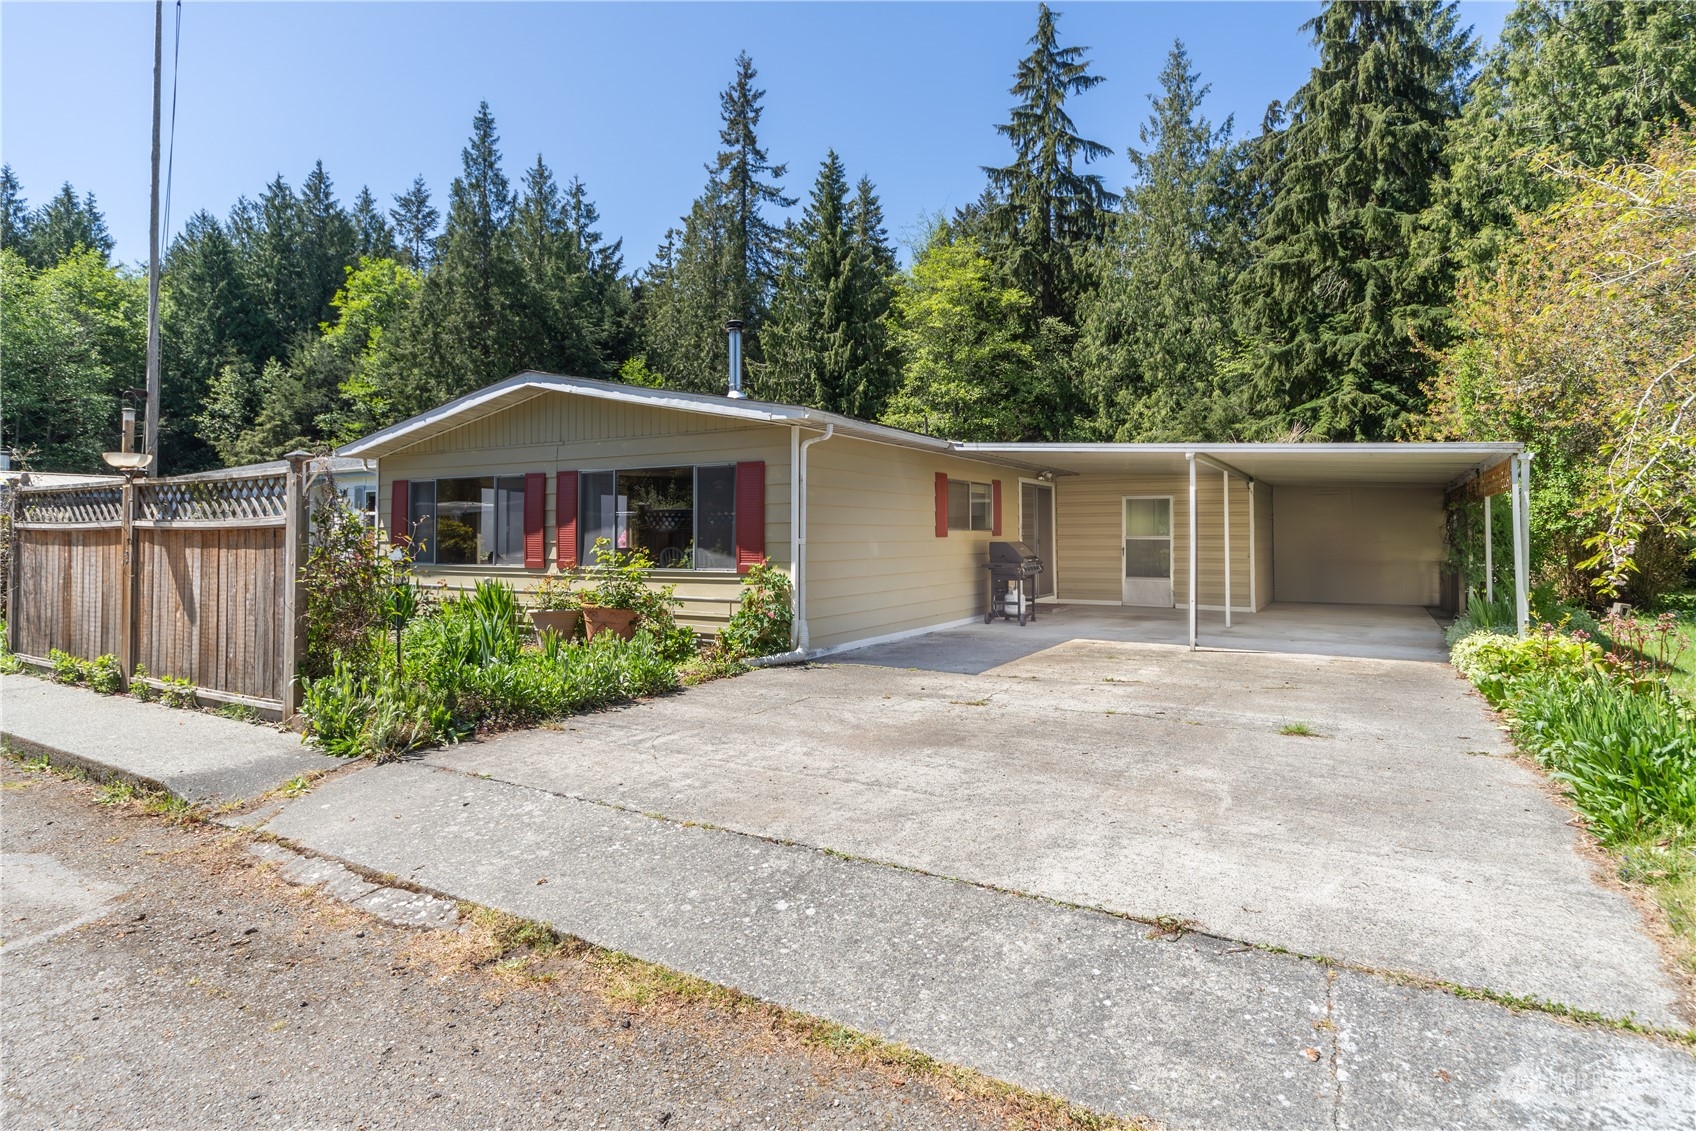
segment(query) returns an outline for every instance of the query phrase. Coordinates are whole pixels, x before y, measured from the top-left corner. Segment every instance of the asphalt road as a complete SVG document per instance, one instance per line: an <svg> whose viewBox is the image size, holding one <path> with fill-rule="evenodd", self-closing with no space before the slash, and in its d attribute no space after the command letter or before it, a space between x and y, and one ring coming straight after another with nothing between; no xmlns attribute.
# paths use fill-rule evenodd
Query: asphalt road
<svg viewBox="0 0 1696 1131"><path fill-rule="evenodd" d="M0 912L0 1074L5 1128L266 1126L271 1127L998 1127L1008 1115L994 1100L968 1097L932 1078L805 1044L760 1013L672 1000L643 1003L608 996L605 970L582 958L559 958L519 975L477 957L467 936L396 928L280 879L223 830L171 827L130 807L99 807L94 787L25 771L6 759L0 807L4 897Z"/></svg>

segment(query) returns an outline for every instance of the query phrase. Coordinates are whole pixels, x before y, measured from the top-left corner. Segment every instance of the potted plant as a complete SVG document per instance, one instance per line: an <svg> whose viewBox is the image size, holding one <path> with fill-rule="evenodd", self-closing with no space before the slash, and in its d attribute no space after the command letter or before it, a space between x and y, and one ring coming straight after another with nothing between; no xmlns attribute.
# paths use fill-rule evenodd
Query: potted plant
<svg viewBox="0 0 1696 1131"><path fill-rule="evenodd" d="M582 595L571 588L568 578L557 575L550 575L543 578L533 591L529 616L538 634L553 632L564 640L574 639L579 633L582 625Z"/></svg>
<svg viewBox="0 0 1696 1131"><path fill-rule="evenodd" d="M592 554L593 563L585 570L590 586L582 595L582 614L586 635L591 638L601 631L610 631L626 639L633 638L639 614L652 600L643 576L654 565L644 549L615 550L608 538L597 538Z"/></svg>

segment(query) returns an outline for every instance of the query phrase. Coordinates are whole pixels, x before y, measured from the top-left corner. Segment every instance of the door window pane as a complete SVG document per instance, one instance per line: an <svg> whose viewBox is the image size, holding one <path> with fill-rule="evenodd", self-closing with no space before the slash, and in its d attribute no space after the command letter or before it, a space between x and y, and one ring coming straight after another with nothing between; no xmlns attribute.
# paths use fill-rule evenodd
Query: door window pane
<svg viewBox="0 0 1696 1131"><path fill-rule="evenodd" d="M706 570L734 570L736 566L735 541L735 469L733 465L696 468L696 529L693 568Z"/></svg>
<svg viewBox="0 0 1696 1131"><path fill-rule="evenodd" d="M1170 540L1163 538L1145 539L1127 539L1125 543L1125 576L1135 578L1170 578Z"/></svg>
<svg viewBox="0 0 1696 1131"><path fill-rule="evenodd" d="M435 522L436 486L434 481L413 481L409 487L410 516L391 517L391 521L399 521L407 526L403 531L412 541L415 561L426 564L435 562Z"/></svg>
<svg viewBox="0 0 1696 1131"><path fill-rule="evenodd" d="M1164 537L1170 535L1170 499L1126 499L1125 504L1125 533L1127 537L1138 537L1151 536Z"/></svg>

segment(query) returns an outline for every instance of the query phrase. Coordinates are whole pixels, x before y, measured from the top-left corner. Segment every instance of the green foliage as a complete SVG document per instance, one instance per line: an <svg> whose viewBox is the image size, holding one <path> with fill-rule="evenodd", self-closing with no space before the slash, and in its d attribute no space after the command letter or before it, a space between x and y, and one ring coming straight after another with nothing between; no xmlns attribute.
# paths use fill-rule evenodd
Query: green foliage
<svg viewBox="0 0 1696 1131"><path fill-rule="evenodd" d="M1129 151L1136 177L1101 246L1087 260L1092 287L1081 307L1078 358L1093 417L1081 430L1096 438L1123 442L1229 439L1245 410L1221 377L1220 361L1232 344L1230 288L1245 259L1247 219L1236 183L1242 148L1231 143L1231 120L1215 129L1199 111L1209 87L1201 84L1180 41L1168 55L1150 118L1138 130L1143 149Z"/></svg>
<svg viewBox="0 0 1696 1131"><path fill-rule="evenodd" d="M790 648L794 614L792 582L786 574L763 561L753 565L744 577L740 602L717 637L718 649L726 658L737 659L782 653Z"/></svg>
<svg viewBox="0 0 1696 1131"><path fill-rule="evenodd" d="M57 648L50 649L48 658L51 664L52 678L58 682L70 684L83 684L100 693L109 695L122 691L124 683L122 669L115 655L104 654L92 660L84 660Z"/></svg>
<svg viewBox="0 0 1696 1131"><path fill-rule="evenodd" d="M514 592L501 582L485 582L473 593L448 601L409 621L403 633L404 668L390 657L391 644L374 637L370 664L362 669L339 657L329 675L303 681L303 711L308 720L308 737L338 756L392 757L419 746L454 740L480 726L520 726L676 687L676 658L667 653L665 639L645 629L628 642L606 633L590 641L568 641L546 633L537 647L527 646Z"/></svg>
<svg viewBox="0 0 1696 1131"><path fill-rule="evenodd" d="M398 561L378 545L369 526L333 491L313 509L311 538L301 578L305 593L306 646L300 662L301 675L314 678L329 675L338 656L358 665L370 651L372 630L387 626L396 612L394 590L405 583L403 573L410 561L403 546Z"/></svg>
<svg viewBox="0 0 1696 1131"><path fill-rule="evenodd" d="M1488 633L1516 635L1518 630L1517 606L1512 592L1503 588L1493 600L1488 600L1480 590L1468 590L1462 612L1446 631L1446 640L1451 647L1476 633Z"/></svg>
<svg viewBox="0 0 1696 1131"><path fill-rule="evenodd" d="M876 418L894 390L896 366L885 323L892 295L890 273L882 266L891 256L872 213L881 212L869 182L862 179L859 198L852 201L843 165L833 150L824 160L802 220L792 231L788 264L780 279L765 344L766 366L753 386L762 398L806 405L865 419Z"/></svg>
<svg viewBox="0 0 1696 1131"><path fill-rule="evenodd" d="M1530 638L1521 640L1485 632L1466 637L1453 646L1451 660L1508 719L1517 743L1552 771L1602 840L1613 845L1696 828L1696 707L1668 690L1661 669L1615 652L1605 655L1595 643L1562 635L1551 626L1544 626Z"/></svg>
<svg viewBox="0 0 1696 1131"><path fill-rule="evenodd" d="M119 393L144 369L145 281L106 264L103 254L84 249L38 271L9 249L0 249L0 356L4 358L5 412L0 424L0 443L20 451L34 450L34 464L45 469L90 472L106 470L100 452L116 449L119 435Z"/></svg>
<svg viewBox="0 0 1696 1131"><path fill-rule="evenodd" d="M891 313L892 337L904 363L904 383L883 415L884 424L959 440L1000 441L1059 438L1070 420L1074 394L1069 372L1070 329L1056 319L1038 319L1032 296L1004 282L992 261L971 241L946 224L938 224L896 292Z"/></svg>
<svg viewBox="0 0 1696 1131"><path fill-rule="evenodd" d="M728 345L723 328L731 317L744 321L744 356L753 365L763 360L761 336L775 289L784 251L784 235L767 217L767 208L787 208L795 202L780 191L786 165L772 163L758 137L764 91L754 86L758 74L746 52L737 57L735 78L720 96L721 148L709 170L708 185L682 220L682 227L669 230L641 285L644 308L643 347L647 363L663 375L671 387L708 392L722 392L728 370Z"/></svg>
<svg viewBox="0 0 1696 1131"><path fill-rule="evenodd" d="M0 245L17 253L35 270L46 270L74 256L94 254L104 266L114 245L92 192L79 199L68 181L48 203L33 211L28 208L17 180L9 165L0 169L0 239Z"/></svg>
<svg viewBox="0 0 1696 1131"><path fill-rule="evenodd" d="M0 619L0 674L17 674L26 670L24 664L11 651L8 644L7 628L5 619Z"/></svg>
<svg viewBox="0 0 1696 1131"><path fill-rule="evenodd" d="M1473 43L1457 26L1454 5L1413 2L1358 3L1335 0L1308 24L1321 57L1308 82L1290 100L1288 129L1258 147L1259 171L1271 199L1257 223L1253 263L1236 287L1242 331L1247 340L1244 360L1260 430L1272 434L1298 429L1327 440L1378 440L1397 436L1421 408L1421 388L1432 366L1416 344L1436 339L1443 329L1450 282L1445 272L1415 258L1411 245L1417 221L1431 201L1433 182L1444 173L1444 125L1458 113Z"/></svg>
<svg viewBox="0 0 1696 1131"><path fill-rule="evenodd" d="M1100 237L1106 213L1119 199L1105 187L1101 175L1078 170L1079 158L1086 164L1111 155L1111 148L1081 136L1065 108L1068 96L1084 93L1106 80L1088 72L1085 47L1060 47L1053 12L1041 3L1031 53L1019 63L1011 92L1017 99L1008 122L997 126L997 131L1011 143L1015 157L1009 165L984 169L995 195L983 217L1005 275L1034 300L1037 316L1073 324L1080 288L1078 254Z"/></svg>
<svg viewBox="0 0 1696 1131"><path fill-rule="evenodd" d="M161 705L177 709L196 709L199 704L195 686L190 679L161 675L158 681L163 685L159 693Z"/></svg>

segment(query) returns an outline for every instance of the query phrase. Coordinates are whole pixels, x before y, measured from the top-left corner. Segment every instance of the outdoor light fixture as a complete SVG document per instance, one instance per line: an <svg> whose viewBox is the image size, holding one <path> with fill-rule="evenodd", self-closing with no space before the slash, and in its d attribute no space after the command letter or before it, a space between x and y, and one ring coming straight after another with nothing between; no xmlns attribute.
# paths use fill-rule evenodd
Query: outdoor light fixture
<svg viewBox="0 0 1696 1131"><path fill-rule="evenodd" d="M151 465L152 459L151 454L125 451L118 452L103 452L103 459L110 466L127 474L132 474L140 471Z"/></svg>

